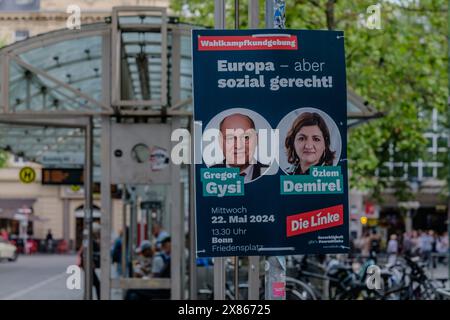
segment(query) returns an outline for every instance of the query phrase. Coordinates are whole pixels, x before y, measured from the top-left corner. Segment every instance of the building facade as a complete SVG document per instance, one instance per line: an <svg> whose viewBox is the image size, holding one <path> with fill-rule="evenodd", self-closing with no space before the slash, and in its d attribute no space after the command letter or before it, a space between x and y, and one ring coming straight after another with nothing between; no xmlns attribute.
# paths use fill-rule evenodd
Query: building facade
<svg viewBox="0 0 450 320"><path fill-rule="evenodd" d="M392 186L396 183L404 184L409 190L412 201L401 201L395 194L396 190L392 187L385 190L382 195L382 200L373 199L369 194L360 193L360 210L368 219L367 226L379 227L384 230L384 234L397 233L413 230L433 230L439 233L446 232L448 219L447 208L447 194L446 183L448 172L448 130L445 126L445 115L439 113L435 108L431 110L419 112L418 117L429 124L423 136L428 142L424 153L408 160L399 152L393 144L388 144L385 161L376 173L380 179Z"/></svg>
<svg viewBox="0 0 450 320"><path fill-rule="evenodd" d="M66 28L66 23L71 14L67 12L70 5L77 5L80 9L80 19L81 25L90 23L99 22L110 16L112 7L117 6L141 6L168 7L170 0L9 0L0 2L0 44L4 45L23 40L29 37L55 30Z"/></svg>
<svg viewBox="0 0 450 320"><path fill-rule="evenodd" d="M20 228L20 220L16 216L23 208L31 209L27 236L36 239L44 239L50 229L55 240L66 240L73 250L81 243L82 234L84 195L83 189L79 187L66 185L41 185L41 166L35 163L24 162L19 158L12 156L6 168L0 168L0 207L5 208L5 203L9 204L9 212L0 212L0 227L7 229L11 235L22 236ZM116 236L121 229L122 203L121 199L113 199L113 232ZM35 170L36 178L34 182L25 183L20 180L20 171L24 166L31 167ZM100 196L97 192L94 196L94 210L93 215L95 220L100 220Z"/></svg>

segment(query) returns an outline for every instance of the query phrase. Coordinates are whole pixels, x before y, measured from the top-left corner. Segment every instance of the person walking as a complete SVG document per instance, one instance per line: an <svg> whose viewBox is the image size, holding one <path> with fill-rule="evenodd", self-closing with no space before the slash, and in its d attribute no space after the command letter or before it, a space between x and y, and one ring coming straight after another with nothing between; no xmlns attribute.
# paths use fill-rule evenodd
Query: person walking
<svg viewBox="0 0 450 320"><path fill-rule="evenodd" d="M393 265L396 263L398 251L398 244L397 235L395 234L391 234L390 239L388 243L387 249L388 257L388 265Z"/></svg>
<svg viewBox="0 0 450 320"><path fill-rule="evenodd" d="M422 261L428 264L430 263L430 259L432 250L433 243L433 239L430 233L423 231L419 237L419 245Z"/></svg>
<svg viewBox="0 0 450 320"><path fill-rule="evenodd" d="M413 244L412 242L411 235L409 232L404 232L403 237L402 244L402 248L401 252L405 255L410 256L412 252L412 248Z"/></svg>
<svg viewBox="0 0 450 320"><path fill-rule="evenodd" d="M438 259L438 263L445 263L445 261L446 255L449 249L448 244L448 237L446 232L437 237L436 246L436 250L439 256Z"/></svg>
<svg viewBox="0 0 450 320"><path fill-rule="evenodd" d="M152 224L152 233L154 237L154 247L156 251L159 251L161 248L161 242L168 237L169 237L169 233L163 229L160 223L156 222Z"/></svg>
<svg viewBox="0 0 450 320"><path fill-rule="evenodd" d="M5 241L9 241L9 235L6 229L4 228L3 227L0 231L0 238L4 239Z"/></svg>
<svg viewBox="0 0 450 320"><path fill-rule="evenodd" d="M123 242L127 243L128 239L129 230L127 226L124 234L123 230L120 231L118 236L115 240L112 247L111 254L113 264L115 264L116 268L115 268L117 276L119 277L123 275L124 274L128 274L127 269L129 259L128 254L128 248L126 248L126 252L125 257L126 261L125 266L126 264L126 270L122 270L122 246Z"/></svg>
<svg viewBox="0 0 450 320"><path fill-rule="evenodd" d="M93 270L92 274L93 278L93 285L98 299L99 301L101 296L100 285L100 280L95 270L100 268L100 225L97 223L93 223L92 228L92 250ZM83 269L85 269L84 262L84 251L83 246L81 246L78 253L78 266Z"/></svg>
<svg viewBox="0 0 450 320"><path fill-rule="evenodd" d="M368 257L370 253L370 235L368 231L365 231L363 235L358 241L358 247L360 248L362 257Z"/></svg>
<svg viewBox="0 0 450 320"><path fill-rule="evenodd" d="M49 253L53 253L53 237L51 229L48 229L48 231L46 237L46 244L47 252Z"/></svg>

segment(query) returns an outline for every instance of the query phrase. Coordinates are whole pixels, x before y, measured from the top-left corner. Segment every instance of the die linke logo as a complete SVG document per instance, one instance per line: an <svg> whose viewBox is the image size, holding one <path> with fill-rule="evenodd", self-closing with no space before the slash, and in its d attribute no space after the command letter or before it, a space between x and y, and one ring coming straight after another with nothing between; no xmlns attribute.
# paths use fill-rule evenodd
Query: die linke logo
<svg viewBox="0 0 450 320"><path fill-rule="evenodd" d="M343 224L343 205L334 206L293 215L287 217L287 237L295 236L297 235L338 226Z"/></svg>
<svg viewBox="0 0 450 320"><path fill-rule="evenodd" d="M219 51L242 50L297 50L298 46L297 35L251 35L247 36L198 36L198 51Z"/></svg>

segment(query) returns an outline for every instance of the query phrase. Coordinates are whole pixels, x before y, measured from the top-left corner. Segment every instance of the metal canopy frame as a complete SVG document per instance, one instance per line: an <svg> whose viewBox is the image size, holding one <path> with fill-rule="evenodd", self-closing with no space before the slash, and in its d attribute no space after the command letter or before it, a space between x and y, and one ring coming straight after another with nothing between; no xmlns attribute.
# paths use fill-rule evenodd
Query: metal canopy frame
<svg viewBox="0 0 450 320"><path fill-rule="evenodd" d="M112 15L112 43L113 47L112 58L112 105L119 108L126 107L160 107L165 108L167 104L167 67L168 63L167 58L168 53L167 42L168 35L167 26L167 14L165 8L151 7L138 7L124 6L113 8ZM146 46L152 44L156 44L160 45L160 52L150 52L147 54L160 56L160 64L159 78L160 86L159 99L150 99L144 95L143 89L150 90L151 87L149 83L143 83L144 79L151 82L151 73L149 74L148 65L150 62L147 57ZM128 93L129 96L127 100L123 99L121 82L131 80L129 59L136 58L136 64L143 61L138 68L138 74L140 75L139 84L141 88L141 96L136 97L136 87ZM126 52L126 48L136 45L136 41L129 42L125 41L125 34L128 33L138 33L139 39L144 34L144 39L137 40L137 45L141 47L141 52L130 57L130 53ZM135 13L139 10L139 18L142 23L121 23L121 17L126 13ZM161 36L161 42L149 41L145 39L145 34L155 34ZM161 20L159 24L153 23L143 23L148 14L151 17L156 17ZM128 68L124 69L123 63L124 57ZM146 52L143 59L137 60ZM122 78L125 74L126 78Z"/></svg>
<svg viewBox="0 0 450 320"><path fill-rule="evenodd" d="M352 90L348 88L347 93L347 111L348 123L347 125L349 129L367 122L371 120L383 117L386 113L378 111L366 101L365 101Z"/></svg>

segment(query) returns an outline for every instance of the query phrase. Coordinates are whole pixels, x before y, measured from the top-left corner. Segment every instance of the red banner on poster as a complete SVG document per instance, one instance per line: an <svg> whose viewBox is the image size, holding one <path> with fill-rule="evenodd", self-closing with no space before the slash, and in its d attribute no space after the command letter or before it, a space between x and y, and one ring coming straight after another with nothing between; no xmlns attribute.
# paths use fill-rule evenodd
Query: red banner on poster
<svg viewBox="0 0 450 320"><path fill-rule="evenodd" d="M222 51L245 50L298 50L298 45L297 36L293 35L263 35L255 36L249 35L251 36L199 36L198 43L198 51Z"/></svg>
<svg viewBox="0 0 450 320"><path fill-rule="evenodd" d="M287 217L287 237L295 236L297 235L338 226L343 224L343 205L337 205L339 206L334 206L317 210L301 213L293 215Z"/></svg>

